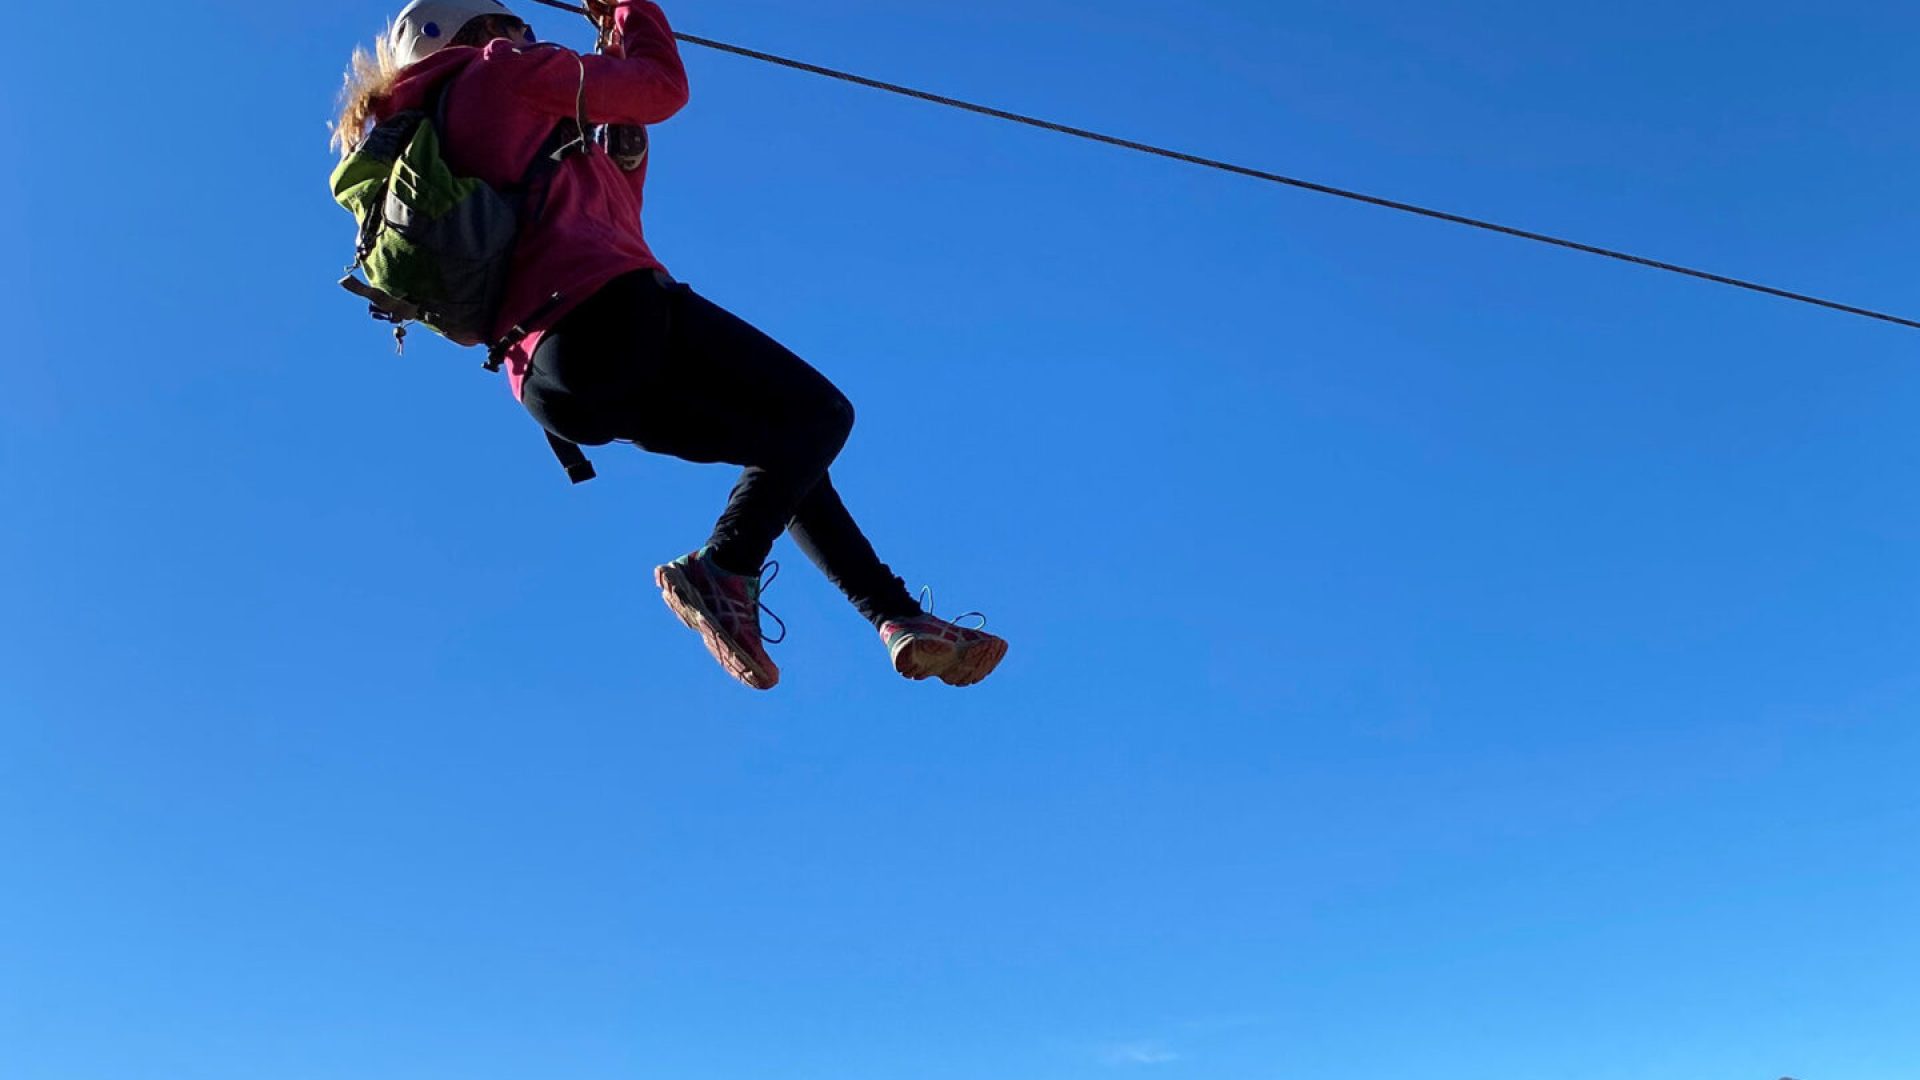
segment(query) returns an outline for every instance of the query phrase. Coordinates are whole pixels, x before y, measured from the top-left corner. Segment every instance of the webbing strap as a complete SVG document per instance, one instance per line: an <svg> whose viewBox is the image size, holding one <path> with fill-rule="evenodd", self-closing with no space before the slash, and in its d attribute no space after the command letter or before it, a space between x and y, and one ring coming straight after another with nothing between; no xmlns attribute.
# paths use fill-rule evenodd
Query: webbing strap
<svg viewBox="0 0 1920 1080"><path fill-rule="evenodd" d="M563 467L572 483L578 485L594 479L597 475L594 467L577 444L548 433L547 439L557 459Z"/></svg>

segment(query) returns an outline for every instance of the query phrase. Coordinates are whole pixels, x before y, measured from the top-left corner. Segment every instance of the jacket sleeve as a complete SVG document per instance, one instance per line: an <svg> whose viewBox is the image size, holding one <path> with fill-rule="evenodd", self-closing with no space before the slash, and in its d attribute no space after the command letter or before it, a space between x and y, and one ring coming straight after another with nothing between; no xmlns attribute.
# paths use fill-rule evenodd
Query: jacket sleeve
<svg viewBox="0 0 1920 1080"><path fill-rule="evenodd" d="M647 0L621 0L616 9L617 23L612 42L604 55L581 55L560 47L538 47L520 52L526 71L517 73L514 88L532 109L560 118L577 116L584 84L585 115L591 124L657 124L671 117L687 103L688 81L669 23L658 5Z"/></svg>

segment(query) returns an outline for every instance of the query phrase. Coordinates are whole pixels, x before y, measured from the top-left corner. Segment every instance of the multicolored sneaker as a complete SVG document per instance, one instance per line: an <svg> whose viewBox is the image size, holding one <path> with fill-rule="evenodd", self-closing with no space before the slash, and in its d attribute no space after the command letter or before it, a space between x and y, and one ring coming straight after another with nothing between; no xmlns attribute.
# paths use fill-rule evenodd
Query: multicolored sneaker
<svg viewBox="0 0 1920 1080"><path fill-rule="evenodd" d="M929 614L884 622L879 634L888 648L896 673L916 681L937 677L947 684L959 687L972 686L982 681L996 669L1008 651L1008 642L982 629L963 627Z"/></svg>
<svg viewBox="0 0 1920 1080"><path fill-rule="evenodd" d="M701 635L710 652L727 672L747 686L759 690L771 690L779 683L780 671L763 647L759 615L766 608L759 602L763 590L778 574L778 563L769 564L771 572L763 569L764 577L735 574L718 567L703 549L657 568L654 577L670 610L687 626ZM784 640L785 626L781 624L781 637L772 644ZM766 612L778 624L778 617Z"/></svg>

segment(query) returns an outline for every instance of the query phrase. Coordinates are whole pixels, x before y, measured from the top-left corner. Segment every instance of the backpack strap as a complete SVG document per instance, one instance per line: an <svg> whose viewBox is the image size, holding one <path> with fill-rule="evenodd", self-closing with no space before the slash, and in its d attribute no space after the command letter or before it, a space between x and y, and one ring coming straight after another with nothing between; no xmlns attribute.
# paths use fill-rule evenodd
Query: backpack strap
<svg viewBox="0 0 1920 1080"><path fill-rule="evenodd" d="M578 485L594 479L597 475L594 467L577 444L548 433L547 440L556 458L565 470L572 483Z"/></svg>
<svg viewBox="0 0 1920 1080"><path fill-rule="evenodd" d="M520 178L515 183L497 188L500 193L516 200L524 200L558 171L558 167L566 158L584 150L590 145L586 135L584 106L585 72L582 64L581 105L580 119L570 117L561 119L536 151ZM456 79L449 78L431 91L430 101L432 122L442 138L446 138L449 92ZM519 207L525 220L536 220L544 210L544 204L530 214L524 204Z"/></svg>

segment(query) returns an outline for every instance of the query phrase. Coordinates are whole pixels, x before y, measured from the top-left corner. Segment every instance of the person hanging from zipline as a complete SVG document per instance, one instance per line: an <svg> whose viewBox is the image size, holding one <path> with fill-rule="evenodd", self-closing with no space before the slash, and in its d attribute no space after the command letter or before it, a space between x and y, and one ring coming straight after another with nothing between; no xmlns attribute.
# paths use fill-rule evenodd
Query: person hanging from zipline
<svg viewBox="0 0 1920 1080"><path fill-rule="evenodd" d="M490 365L504 368L514 394L561 448L622 442L691 462L736 464L745 468L705 546L654 571L666 602L730 674L751 688L771 690L781 675L763 646L761 593L772 547L783 530L878 630L898 674L967 687L989 676L1006 655L1006 641L926 613L872 548L836 491L828 470L847 441L855 415L847 398L820 373L766 335L671 278L642 237L641 204L648 163L646 128L676 115L688 98L687 76L665 13L649 0L594 0L587 5L601 44L592 55L537 41L529 25L497 0L416 0L401 11L373 51L356 50L332 137L344 160L332 179L335 197L362 220L355 276L343 282L390 322L419 321L462 343L489 345Z"/></svg>

